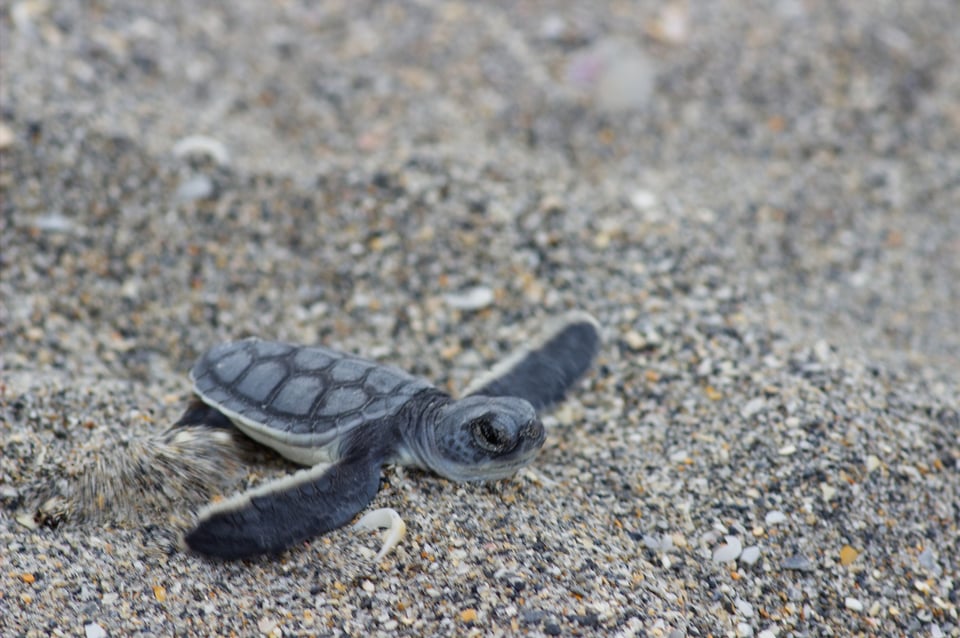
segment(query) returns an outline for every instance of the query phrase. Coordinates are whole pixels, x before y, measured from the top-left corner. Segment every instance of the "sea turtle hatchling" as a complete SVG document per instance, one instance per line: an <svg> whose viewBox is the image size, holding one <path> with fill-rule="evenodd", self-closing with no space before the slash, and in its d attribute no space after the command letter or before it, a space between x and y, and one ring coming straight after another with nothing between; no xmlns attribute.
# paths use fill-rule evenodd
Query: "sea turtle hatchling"
<svg viewBox="0 0 960 638"><path fill-rule="evenodd" d="M371 502L379 488L382 465L389 463L419 467L458 482L501 479L530 463L545 441L545 431L537 413L557 403L592 364L601 342L598 323L586 313L574 312L562 318L527 347L521 348L470 387L459 401L430 384L399 369L319 346L301 346L252 338L218 345L199 358L190 374L196 399L176 425L237 426L246 436L309 468L211 505L199 513L197 525L184 536L191 550L228 560L277 553L297 543L345 525Z"/></svg>

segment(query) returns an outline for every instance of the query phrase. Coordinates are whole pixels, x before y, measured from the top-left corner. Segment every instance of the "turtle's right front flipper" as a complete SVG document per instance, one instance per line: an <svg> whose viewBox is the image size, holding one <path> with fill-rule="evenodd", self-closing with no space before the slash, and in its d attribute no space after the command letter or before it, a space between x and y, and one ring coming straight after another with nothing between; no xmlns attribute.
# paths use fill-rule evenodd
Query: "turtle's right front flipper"
<svg viewBox="0 0 960 638"><path fill-rule="evenodd" d="M332 465L320 465L268 483L211 506L201 513L196 527L185 535L186 544L196 552L225 559L238 559L278 553L298 543L338 528L346 524L372 500L378 490L383 457L367 451L360 451L348 455Z"/></svg>

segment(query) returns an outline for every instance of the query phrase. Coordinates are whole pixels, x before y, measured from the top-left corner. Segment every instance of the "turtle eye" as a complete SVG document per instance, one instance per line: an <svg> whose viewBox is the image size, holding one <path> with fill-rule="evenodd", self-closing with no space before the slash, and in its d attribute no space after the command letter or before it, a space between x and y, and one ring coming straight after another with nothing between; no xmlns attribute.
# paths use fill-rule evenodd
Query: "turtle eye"
<svg viewBox="0 0 960 638"><path fill-rule="evenodd" d="M507 446L509 442L508 438L502 430L494 426L489 415L485 415L474 420L469 424L475 440L478 445L488 451L497 452L503 451Z"/></svg>

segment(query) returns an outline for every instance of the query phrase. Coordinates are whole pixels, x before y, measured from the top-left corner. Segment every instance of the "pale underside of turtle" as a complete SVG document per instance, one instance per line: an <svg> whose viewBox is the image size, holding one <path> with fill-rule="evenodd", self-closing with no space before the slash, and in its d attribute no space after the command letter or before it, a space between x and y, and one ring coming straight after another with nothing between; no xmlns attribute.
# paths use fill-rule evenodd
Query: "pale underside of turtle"
<svg viewBox="0 0 960 638"><path fill-rule="evenodd" d="M307 469L257 487L209 506L199 514L197 525L185 535L185 543L195 551L229 560L278 553L297 543L345 525L371 502L379 488L382 466L389 463L423 468L455 481L493 480L508 476L534 459L546 437L538 413L558 403L592 364L601 343L598 323L586 313L574 312L557 321L527 347L520 348L456 400L424 380L394 368L320 346L301 346L252 338L216 346L201 357L190 373L197 399L174 427L193 425L232 427Z"/></svg>

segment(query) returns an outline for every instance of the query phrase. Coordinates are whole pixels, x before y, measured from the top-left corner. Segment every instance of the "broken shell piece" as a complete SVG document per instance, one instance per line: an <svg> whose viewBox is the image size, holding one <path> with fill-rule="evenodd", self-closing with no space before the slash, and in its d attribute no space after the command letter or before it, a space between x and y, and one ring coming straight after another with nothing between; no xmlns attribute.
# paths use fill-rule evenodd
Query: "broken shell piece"
<svg viewBox="0 0 960 638"><path fill-rule="evenodd" d="M524 478L539 486L550 487L556 487L558 482L548 477L540 471L528 465L517 472L517 476Z"/></svg>
<svg viewBox="0 0 960 638"><path fill-rule="evenodd" d="M353 526L354 530L388 529L383 538L383 544L380 551L375 558L378 563L387 553L399 544L406 532L406 525L397 512L391 508L383 508L368 512Z"/></svg>
<svg viewBox="0 0 960 638"><path fill-rule="evenodd" d="M193 155L205 155L209 157L217 164L221 166L228 166L231 160L229 151L223 143L211 137L200 135L191 135L181 139L174 144L172 151L175 156L179 158L187 157Z"/></svg>

